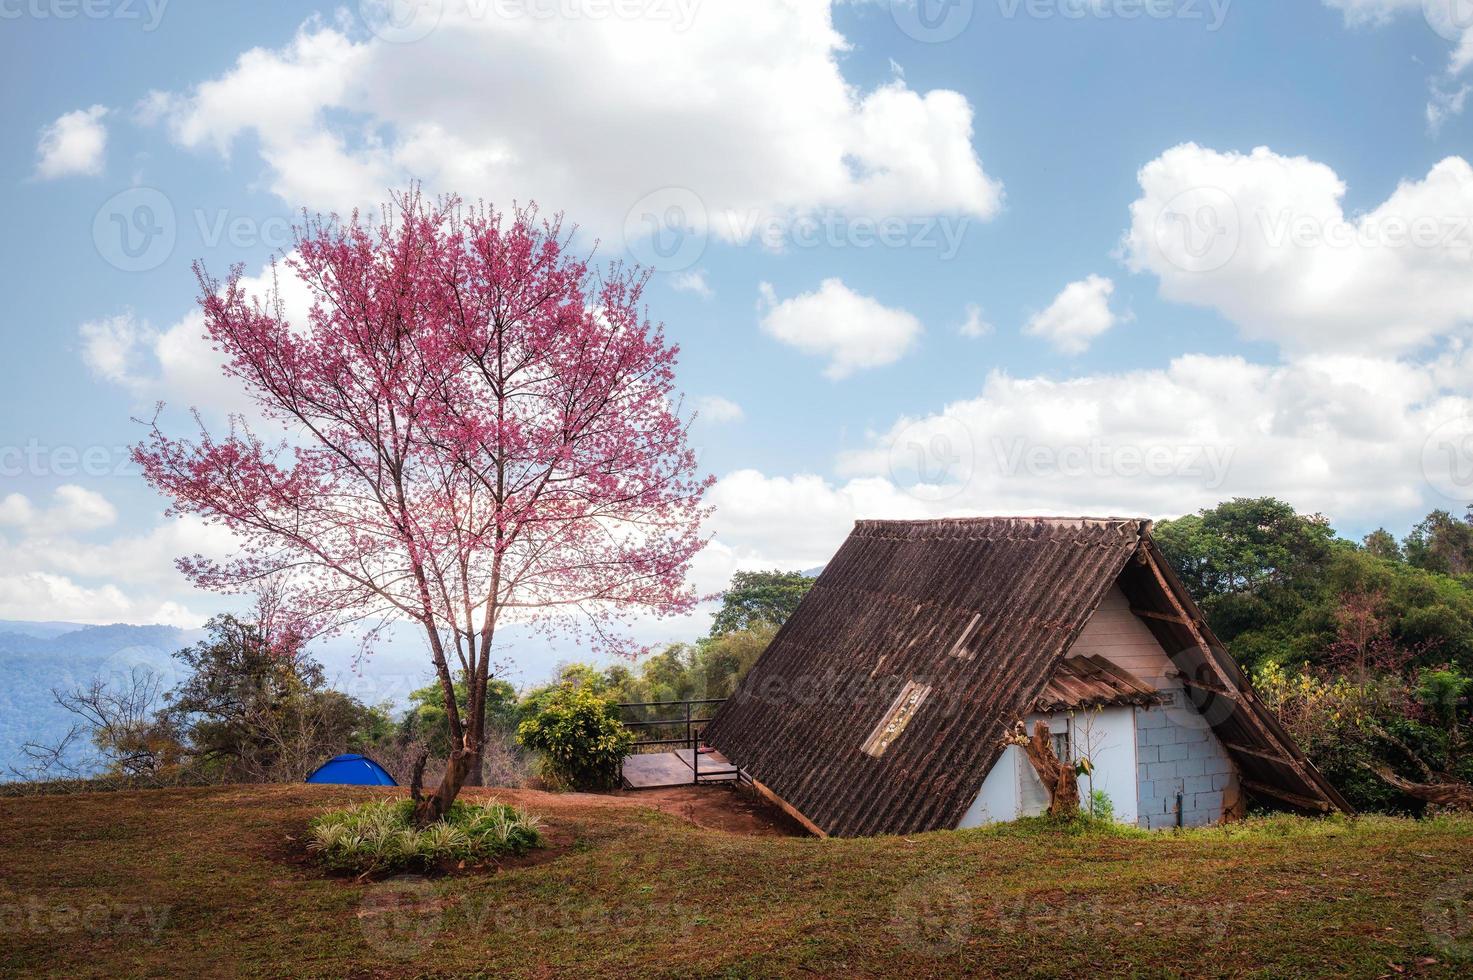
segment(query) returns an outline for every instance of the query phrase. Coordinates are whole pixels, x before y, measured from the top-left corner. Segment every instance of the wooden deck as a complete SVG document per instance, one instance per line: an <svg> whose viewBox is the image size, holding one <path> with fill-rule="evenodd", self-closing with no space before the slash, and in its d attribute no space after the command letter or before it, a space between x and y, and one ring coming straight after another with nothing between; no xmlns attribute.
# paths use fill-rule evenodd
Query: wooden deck
<svg viewBox="0 0 1473 980"><path fill-rule="evenodd" d="M646 789L693 785L696 781L696 773L693 767L693 754L691 748L667 752L629 755L623 762L623 777L625 785L632 789ZM733 763L719 752L714 750L695 756L699 770L699 781L703 784L734 781L735 777Z"/></svg>

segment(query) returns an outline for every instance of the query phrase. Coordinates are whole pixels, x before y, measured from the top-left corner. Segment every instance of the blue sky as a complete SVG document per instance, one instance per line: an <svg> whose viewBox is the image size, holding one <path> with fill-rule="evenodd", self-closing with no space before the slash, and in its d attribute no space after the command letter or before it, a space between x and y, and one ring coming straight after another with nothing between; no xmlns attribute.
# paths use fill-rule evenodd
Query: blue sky
<svg viewBox="0 0 1473 980"><path fill-rule="evenodd" d="M0 315L8 364L0 436L0 619L197 623L221 602L191 590L168 566L174 553L224 545L205 530L164 520L162 503L115 457L159 399L176 422L191 403L217 421L233 405L188 319L196 289L188 263L262 271L296 209L345 210L418 178L431 190L566 210L607 257L653 256L638 230L684 203L691 245L658 267L648 301L683 350L680 383L703 414L693 430L706 468L717 476L715 539L697 572L714 589L737 567L821 565L855 517L1004 513L1179 514L1236 494L1278 494L1357 535L1383 523L1400 532L1429 509L1467 502L1470 395L1465 347L1473 311L1473 173L1463 99L1473 44L1464 0L919 0L946 37L928 39L908 1L516 0L408 4L397 35L373 1L344 5L3 0L0 34L7 220L0 256L9 299ZM1221 236L1216 254L1185 253L1184 227ZM777 231L782 247L729 240L750 222ZM819 244L794 243L807 220L837 229ZM648 626L650 639L700 632L695 622ZM894 229L895 244L870 244L871 227Z"/></svg>

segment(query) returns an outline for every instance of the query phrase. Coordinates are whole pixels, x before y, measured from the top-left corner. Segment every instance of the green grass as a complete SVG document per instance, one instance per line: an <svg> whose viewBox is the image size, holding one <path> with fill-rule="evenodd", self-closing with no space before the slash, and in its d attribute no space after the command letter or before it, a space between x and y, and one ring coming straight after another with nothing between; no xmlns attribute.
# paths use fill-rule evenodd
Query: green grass
<svg viewBox="0 0 1473 980"><path fill-rule="evenodd" d="M217 976L833 976L1294 976L1469 975L1473 945L1467 901L1473 896L1473 818L1258 819L1228 828L1149 835L1126 828L1058 828L1041 821L983 830L863 840L739 837L700 829L639 805L637 799L495 790L495 798L542 817L548 845L493 872L366 881L326 873L306 853L307 827L324 809L399 797L389 790L304 786L194 788L0 799L0 975Z"/></svg>
<svg viewBox="0 0 1473 980"><path fill-rule="evenodd" d="M408 800L381 800L326 812L309 823L306 847L326 868L362 874L408 869L432 870L446 863L482 863L504 855L522 855L540 844L539 820L499 801L476 805L456 801L442 820L418 829L411 824L415 804Z"/></svg>

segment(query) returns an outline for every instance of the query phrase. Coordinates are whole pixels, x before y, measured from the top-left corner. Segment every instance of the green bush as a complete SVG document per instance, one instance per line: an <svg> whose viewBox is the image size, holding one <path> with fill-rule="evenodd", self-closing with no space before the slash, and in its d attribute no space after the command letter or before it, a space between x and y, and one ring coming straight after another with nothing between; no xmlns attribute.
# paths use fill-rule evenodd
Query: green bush
<svg viewBox="0 0 1473 980"><path fill-rule="evenodd" d="M540 775L555 785L578 790L610 789L617 785L622 761L634 744L634 735L620 723L614 705L585 687L565 685L552 692L541 701L534 715L520 724L517 739L526 747L540 753Z"/></svg>
<svg viewBox="0 0 1473 980"><path fill-rule="evenodd" d="M409 868L429 869L442 861L483 861L507 854L520 855L541 844L540 820L499 802L477 805L455 802L444 819L419 829L412 825L413 804L412 800L374 802L322 814L309 824L307 847L330 869L360 873L391 871Z"/></svg>

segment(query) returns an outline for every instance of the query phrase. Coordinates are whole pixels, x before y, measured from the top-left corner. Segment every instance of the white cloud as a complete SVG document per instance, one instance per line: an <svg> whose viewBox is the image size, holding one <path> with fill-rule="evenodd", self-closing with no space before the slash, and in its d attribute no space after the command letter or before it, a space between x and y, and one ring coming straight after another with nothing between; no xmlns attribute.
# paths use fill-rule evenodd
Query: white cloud
<svg viewBox="0 0 1473 980"><path fill-rule="evenodd" d="M1467 391L1464 355L1431 366L1346 355L1316 356L1270 367L1236 357L1192 355L1177 358L1165 369L1084 376L1062 381L992 373L977 398L951 404L932 416L899 420L889 431L876 434L867 447L840 457L839 473L854 478L889 475L928 502L934 513L1115 513L1172 517L1238 495L1279 495L1303 509L1320 510L1339 519L1377 518L1441 504L1424 476L1423 448L1438 423L1473 410L1473 400L1446 387L1448 381ZM918 449L943 479L920 480L912 470L911 454Z"/></svg>
<svg viewBox="0 0 1473 980"><path fill-rule="evenodd" d="M36 175L43 180L75 175L94 176L103 173L107 138L107 129L103 120L109 111L104 105L94 105L88 108L65 113L42 130L37 147Z"/></svg>
<svg viewBox="0 0 1473 980"><path fill-rule="evenodd" d="M1435 84L1431 88L1429 100L1426 107L1426 115L1429 132L1436 135L1447 120L1461 115L1465 109L1467 97L1473 86L1465 85L1445 89Z"/></svg>
<svg viewBox="0 0 1473 980"><path fill-rule="evenodd" d="M1281 365L1258 365L1239 357L1195 355L1177 358L1165 369L1096 374L1063 380L992 373L977 396L870 434L861 448L839 455L835 479L814 473L771 475L748 469L726 474L712 490L713 567L810 567L828 561L856 519L906 519L1014 514L1173 517L1237 496L1278 495L1304 511L1321 511L1344 526L1418 515L1447 502L1433 490L1423 451L1439 424L1473 413L1467 386L1469 355L1462 352L1429 364L1339 355L1306 358Z"/></svg>
<svg viewBox="0 0 1473 980"><path fill-rule="evenodd" d="M140 399L176 401L192 407L251 415L253 406L237 382L224 376L222 358L206 337L203 315L196 307L167 329L159 330L130 311L82 323L79 328L82 361L95 377L121 386ZM249 295L265 300L278 291L288 323L304 324L312 304L310 288L282 264L274 277L269 266L253 277L243 277L241 287Z"/></svg>
<svg viewBox="0 0 1473 980"><path fill-rule="evenodd" d="M1425 0L1323 0L1326 6L1343 11L1347 25L1354 26L1377 25L1386 23L1396 14L1407 11L1420 11Z"/></svg>
<svg viewBox="0 0 1473 980"><path fill-rule="evenodd" d="M1468 0L1323 0L1326 6L1343 11L1347 27L1375 27L1387 24L1398 14L1413 13L1420 15L1430 29L1455 45L1442 76L1429 79L1429 100L1425 110L1430 131L1435 134L1446 119L1462 114L1466 93L1449 83L1473 65L1473 27Z"/></svg>
<svg viewBox="0 0 1473 980"><path fill-rule="evenodd" d="M975 339L990 335L993 331L993 325L985 319L981 307L976 304L968 304L966 308L966 318L958 329L960 335L967 338Z"/></svg>
<svg viewBox="0 0 1473 980"><path fill-rule="evenodd" d="M199 626L206 617L192 610L200 602L198 593L174 566L176 557L199 554L222 559L237 547L230 531L191 516L167 520L146 531L120 534L101 540L78 537L116 524L117 514L112 504L99 494L71 484L57 488L51 505L40 508L22 495L14 493L0 501L0 618L72 621L86 623L160 623L189 627Z"/></svg>
<svg viewBox="0 0 1473 980"><path fill-rule="evenodd" d="M692 292L706 299L712 298L714 293L707 280L705 270L692 270L674 275L671 280L671 287L677 291Z"/></svg>
<svg viewBox="0 0 1473 980"><path fill-rule="evenodd" d="M246 135L255 136L273 191L293 205L345 210L384 199L386 189L418 176L433 190L452 190L504 204L531 199L569 213L597 234L621 227L633 204L660 188L687 188L712 212L786 216L827 208L868 215L995 214L1001 203L1001 186L986 174L972 146L972 108L956 91L914 91L896 79L865 93L846 81L838 62L848 43L832 28L830 3L783 0L708 0L693 11L685 30L657 17L552 18L495 16L498 6L451 0L437 28L411 45L355 37L314 19L281 49L255 48L241 55L231 70L184 93L151 93L134 115L163 120L178 143L230 154ZM612 133L620 152L608 153Z"/></svg>
<svg viewBox="0 0 1473 980"><path fill-rule="evenodd" d="M104 496L76 485L66 484L55 489L53 503L47 508L38 508L23 494L13 493L0 500L0 526L17 527L27 534L47 534L93 530L113 524L117 517L116 510Z"/></svg>
<svg viewBox="0 0 1473 980"><path fill-rule="evenodd" d="M831 379L840 380L860 370L892 364L913 347L922 332L920 320L904 310L886 307L873 298L854 293L838 277L823 280L816 291L779 301L770 283L762 283L760 289L765 311L761 321L763 331L800 351L829 358L824 374Z"/></svg>
<svg viewBox="0 0 1473 980"><path fill-rule="evenodd" d="M1111 279L1091 274L1086 279L1068 284L1046 309L1032 317L1024 328L1025 333L1045 339L1059 351L1070 354L1084 353L1095 339L1120 322L1120 318L1110 309L1109 302L1116 286Z"/></svg>
<svg viewBox="0 0 1473 980"><path fill-rule="evenodd" d="M702 419L715 423L723 423L740 421L744 417L744 413L740 405L724 397L712 395L696 399L696 407Z"/></svg>
<svg viewBox="0 0 1473 980"><path fill-rule="evenodd" d="M1132 270L1156 274L1164 298L1219 310L1252 339L1273 341L1292 351L1342 350L1393 354L1414 350L1473 321L1473 166L1454 156L1436 164L1424 179L1403 181L1383 203L1365 213L1346 215L1343 204L1346 186L1329 166L1303 157L1285 157L1261 147L1246 155L1185 144L1168 151L1139 171L1142 196L1131 205L1132 224L1123 241L1124 258Z"/></svg>

